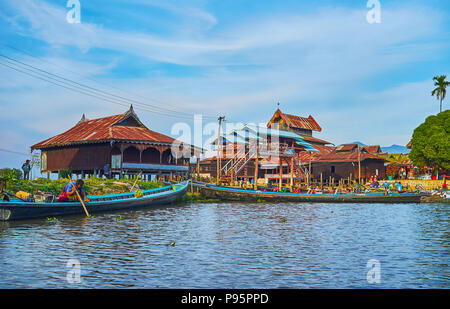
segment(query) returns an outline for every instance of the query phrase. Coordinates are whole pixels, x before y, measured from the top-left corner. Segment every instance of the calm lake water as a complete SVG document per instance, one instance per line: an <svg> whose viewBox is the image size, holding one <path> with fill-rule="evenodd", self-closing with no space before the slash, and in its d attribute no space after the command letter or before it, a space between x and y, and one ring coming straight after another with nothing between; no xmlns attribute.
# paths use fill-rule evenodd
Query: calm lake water
<svg viewBox="0 0 450 309"><path fill-rule="evenodd" d="M189 204L126 212L99 214L94 218L64 217L55 222L49 222L45 219L19 222L0 222L0 288L392 288L450 288L449 253L450 232L449 228L450 214L448 205L442 204L261 204L220 203L216 204ZM80 283L68 283L67 275L73 268L67 266L68 259L78 259L82 276ZM368 263L372 258L380 262L380 283L367 283ZM124 220L116 221L120 214Z"/></svg>

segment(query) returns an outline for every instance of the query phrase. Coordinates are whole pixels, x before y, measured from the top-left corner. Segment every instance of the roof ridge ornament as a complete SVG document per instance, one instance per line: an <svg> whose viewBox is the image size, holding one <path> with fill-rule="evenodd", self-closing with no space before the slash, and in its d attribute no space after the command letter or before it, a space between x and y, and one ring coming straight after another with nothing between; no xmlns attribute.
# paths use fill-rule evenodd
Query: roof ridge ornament
<svg viewBox="0 0 450 309"><path fill-rule="evenodd" d="M89 119L88 120L83 112L83 114L81 118L77 124L79 124L83 122L90 120Z"/></svg>
<svg viewBox="0 0 450 309"><path fill-rule="evenodd" d="M133 105L134 104L131 104L129 110L123 114L126 114L124 115L133 114L134 116L138 116L137 115L134 110Z"/></svg>

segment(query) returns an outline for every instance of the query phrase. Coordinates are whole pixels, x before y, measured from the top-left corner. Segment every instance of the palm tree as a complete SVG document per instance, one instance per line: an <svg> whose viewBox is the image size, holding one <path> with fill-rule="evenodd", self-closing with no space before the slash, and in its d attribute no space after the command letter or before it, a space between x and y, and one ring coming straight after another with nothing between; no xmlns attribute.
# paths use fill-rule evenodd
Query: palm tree
<svg viewBox="0 0 450 309"><path fill-rule="evenodd" d="M433 77L434 82L435 80L434 86L437 86L431 93L432 96L436 96L437 99L440 100L440 112L442 112L442 102L446 95L446 87L450 85L450 82L445 80L446 79L446 75L440 75L442 76L437 76Z"/></svg>

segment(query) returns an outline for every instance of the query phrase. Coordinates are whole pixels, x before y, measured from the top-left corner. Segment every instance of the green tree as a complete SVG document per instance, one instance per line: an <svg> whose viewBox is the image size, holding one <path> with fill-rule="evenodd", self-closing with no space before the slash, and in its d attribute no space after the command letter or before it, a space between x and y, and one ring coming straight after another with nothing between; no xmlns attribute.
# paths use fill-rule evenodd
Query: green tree
<svg viewBox="0 0 450 309"><path fill-rule="evenodd" d="M440 75L442 76L437 76L433 77L434 82L435 80L434 86L436 86L436 87L431 93L432 96L436 96L437 99L440 100L440 112L442 112L442 102L445 98L446 94L446 87L450 85L450 82L445 80L446 79L446 75Z"/></svg>
<svg viewBox="0 0 450 309"><path fill-rule="evenodd" d="M425 122L418 126L414 131L411 142L412 144L412 148L409 156L415 165L421 166L426 165L436 165L445 169L450 169L450 110L448 110L435 115L433 115L426 118Z"/></svg>
<svg viewBox="0 0 450 309"><path fill-rule="evenodd" d="M23 174L21 170L15 168L9 169L11 168L3 168L1 169L0 170L0 177L5 178L3 179L11 180L22 179L22 176Z"/></svg>

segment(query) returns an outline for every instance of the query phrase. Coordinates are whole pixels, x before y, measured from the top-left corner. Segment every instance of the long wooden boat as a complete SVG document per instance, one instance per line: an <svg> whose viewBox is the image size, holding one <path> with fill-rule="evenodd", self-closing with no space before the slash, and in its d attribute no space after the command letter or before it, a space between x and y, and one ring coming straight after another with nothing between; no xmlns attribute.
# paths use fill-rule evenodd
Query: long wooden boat
<svg viewBox="0 0 450 309"><path fill-rule="evenodd" d="M205 183L194 182L193 185L200 193L208 198L213 198L231 201L242 201L255 202L259 200L270 202L309 202L332 203L416 203L420 202L421 198L429 195L420 193L403 193L384 195L384 193L344 194L339 195L329 194L315 194L299 193L277 192L241 189L221 186Z"/></svg>
<svg viewBox="0 0 450 309"><path fill-rule="evenodd" d="M143 190L143 196L136 198L134 192L109 195L89 196L91 201L85 204L89 214L115 210L131 209L143 207L148 207L166 204L173 202L179 197L185 194L188 188L189 181L185 181L177 184L155 189ZM0 202L0 221L19 220L47 217L57 217L67 215L85 214L84 210L80 202L61 202L47 203L25 202L17 199L13 199L8 202Z"/></svg>

